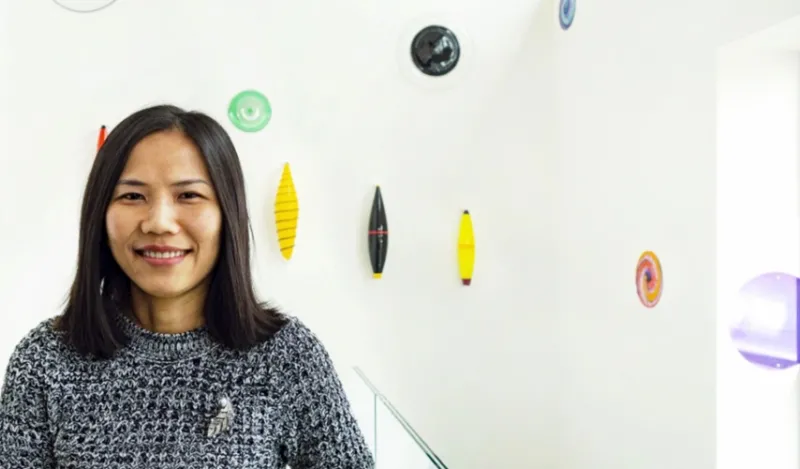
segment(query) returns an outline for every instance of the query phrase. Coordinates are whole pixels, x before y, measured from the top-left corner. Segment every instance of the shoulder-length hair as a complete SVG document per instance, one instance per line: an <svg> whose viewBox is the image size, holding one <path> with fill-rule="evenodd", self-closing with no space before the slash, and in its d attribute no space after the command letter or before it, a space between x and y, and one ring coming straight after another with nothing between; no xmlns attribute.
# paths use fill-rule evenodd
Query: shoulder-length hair
<svg viewBox="0 0 800 469"><path fill-rule="evenodd" d="M158 105L139 110L123 120L110 132L96 155L84 192L81 211L79 246L76 274L63 311L56 324L65 341L82 354L103 358L111 357L116 350L128 342L115 316L115 309L126 306L130 292L130 281L112 256L108 241L105 218L114 190L134 146L148 135L163 131L180 131L196 144L207 165L222 213L221 243L217 262L210 274L211 280L204 310L206 328L214 339L230 348L243 349L259 343L274 334L286 322L286 317L276 309L259 302L254 291L250 263L251 228L246 203L244 177L237 152L228 134L218 122L203 113L184 110L171 105Z"/></svg>

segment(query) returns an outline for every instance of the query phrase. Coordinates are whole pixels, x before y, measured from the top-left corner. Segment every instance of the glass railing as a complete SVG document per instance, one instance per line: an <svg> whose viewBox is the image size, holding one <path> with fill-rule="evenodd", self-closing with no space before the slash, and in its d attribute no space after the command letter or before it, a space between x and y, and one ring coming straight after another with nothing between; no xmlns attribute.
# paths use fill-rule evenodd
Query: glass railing
<svg viewBox="0 0 800 469"><path fill-rule="evenodd" d="M355 416L359 423L376 462L376 469L447 469L447 467L385 396L381 394L360 368L355 367L343 381Z"/></svg>

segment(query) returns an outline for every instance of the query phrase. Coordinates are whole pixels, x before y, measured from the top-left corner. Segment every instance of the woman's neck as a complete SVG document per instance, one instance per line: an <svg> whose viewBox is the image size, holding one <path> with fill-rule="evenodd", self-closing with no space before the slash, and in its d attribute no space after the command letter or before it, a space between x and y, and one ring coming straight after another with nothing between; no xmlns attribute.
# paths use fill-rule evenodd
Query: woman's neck
<svg viewBox="0 0 800 469"><path fill-rule="evenodd" d="M179 297L169 298L155 298L145 293L136 286L131 286L131 307L134 318L144 328L153 332L165 334L177 334L193 330L205 324L203 311L205 303L206 293L206 288L196 288Z"/></svg>

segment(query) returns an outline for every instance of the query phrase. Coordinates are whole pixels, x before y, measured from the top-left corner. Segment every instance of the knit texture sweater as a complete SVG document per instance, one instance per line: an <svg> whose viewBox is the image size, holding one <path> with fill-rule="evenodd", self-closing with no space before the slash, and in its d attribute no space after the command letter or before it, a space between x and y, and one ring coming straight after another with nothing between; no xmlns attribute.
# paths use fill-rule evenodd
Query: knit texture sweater
<svg viewBox="0 0 800 469"><path fill-rule="evenodd" d="M0 401L0 469L285 469L371 469L375 465L328 354L316 336L297 319L291 317L281 330L261 345L246 351L231 350L216 343L204 327L180 334L158 334L145 329L126 317L121 319L130 343L109 360L87 360L65 345L53 327L53 319L45 320L29 332L14 349L6 370Z"/></svg>

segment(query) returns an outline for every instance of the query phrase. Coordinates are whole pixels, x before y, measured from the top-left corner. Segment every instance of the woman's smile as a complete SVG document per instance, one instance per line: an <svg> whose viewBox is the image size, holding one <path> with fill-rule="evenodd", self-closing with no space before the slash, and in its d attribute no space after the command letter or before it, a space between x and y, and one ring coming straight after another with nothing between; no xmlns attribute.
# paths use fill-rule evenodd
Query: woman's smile
<svg viewBox="0 0 800 469"><path fill-rule="evenodd" d="M192 253L192 249L181 249L170 246L149 245L141 248L134 248L135 255L139 257L150 265L157 266L172 266L181 263L188 255Z"/></svg>

